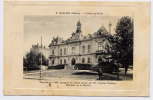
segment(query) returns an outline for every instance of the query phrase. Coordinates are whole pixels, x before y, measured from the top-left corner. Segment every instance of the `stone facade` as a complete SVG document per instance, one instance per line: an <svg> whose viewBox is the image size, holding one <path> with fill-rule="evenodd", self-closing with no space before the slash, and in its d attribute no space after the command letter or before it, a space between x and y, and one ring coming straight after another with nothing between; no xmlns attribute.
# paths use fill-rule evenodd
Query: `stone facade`
<svg viewBox="0 0 153 100"><path fill-rule="evenodd" d="M50 55L49 56L49 66L53 66L57 65L62 64L74 65L78 63L91 64L97 64L99 59L102 59L103 57L102 53L106 53L111 49L111 45L109 41L106 37L110 36L110 35L105 28L106 27L100 27L100 29L92 34L88 34L87 36L84 36L81 30L81 23L79 20L76 25L77 27L75 32L73 32L71 37L66 40L61 39L63 38L58 37L54 37L49 46Z"/></svg>

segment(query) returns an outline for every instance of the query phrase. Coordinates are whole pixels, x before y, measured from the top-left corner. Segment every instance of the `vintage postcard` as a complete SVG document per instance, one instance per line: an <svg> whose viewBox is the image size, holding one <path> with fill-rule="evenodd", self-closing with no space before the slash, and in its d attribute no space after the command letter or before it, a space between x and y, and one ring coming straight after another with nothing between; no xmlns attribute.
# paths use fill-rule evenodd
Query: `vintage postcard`
<svg viewBox="0 0 153 100"><path fill-rule="evenodd" d="M37 2L31 1L4 1L4 95L49 95L82 96L149 96L149 58L150 14L150 2L53 2L41 1Z"/></svg>

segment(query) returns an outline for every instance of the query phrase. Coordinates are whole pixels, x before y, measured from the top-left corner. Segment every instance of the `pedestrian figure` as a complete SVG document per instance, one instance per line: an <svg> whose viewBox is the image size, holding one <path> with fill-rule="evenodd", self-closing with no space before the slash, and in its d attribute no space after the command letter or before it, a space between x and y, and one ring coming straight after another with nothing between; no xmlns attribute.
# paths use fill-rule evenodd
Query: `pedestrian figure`
<svg viewBox="0 0 153 100"><path fill-rule="evenodd" d="M103 72L103 67L102 69L103 65L102 67L102 62L99 62L98 67L98 72L99 80L102 80Z"/></svg>
<svg viewBox="0 0 153 100"><path fill-rule="evenodd" d="M99 65L98 72L99 80L102 80L103 72L101 67Z"/></svg>

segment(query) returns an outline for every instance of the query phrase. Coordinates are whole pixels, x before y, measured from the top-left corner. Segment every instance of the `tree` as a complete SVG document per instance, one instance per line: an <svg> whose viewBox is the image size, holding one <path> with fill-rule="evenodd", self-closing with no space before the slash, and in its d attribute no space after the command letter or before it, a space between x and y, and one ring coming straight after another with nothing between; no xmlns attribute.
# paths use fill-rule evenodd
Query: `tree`
<svg viewBox="0 0 153 100"><path fill-rule="evenodd" d="M47 63L48 63L46 58L45 57L42 53L36 53L32 51L30 51L30 52L26 54L27 55L23 58L23 62L24 70L28 70L26 71L31 70L35 70L40 69L40 65L42 64L43 65L47 65Z"/></svg>
<svg viewBox="0 0 153 100"><path fill-rule="evenodd" d="M134 31L133 19L131 17L125 16L126 17L122 17L118 22L116 28L116 33L118 33L114 35L114 45L115 43L114 49L115 53L114 56L117 61L124 66L125 70L125 77L129 66L129 65L133 65L133 29Z"/></svg>

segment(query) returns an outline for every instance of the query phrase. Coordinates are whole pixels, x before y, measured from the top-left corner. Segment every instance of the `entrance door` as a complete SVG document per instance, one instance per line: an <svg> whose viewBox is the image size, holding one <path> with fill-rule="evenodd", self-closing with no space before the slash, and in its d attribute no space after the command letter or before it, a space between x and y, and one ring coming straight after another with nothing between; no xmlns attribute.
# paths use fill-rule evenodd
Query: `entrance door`
<svg viewBox="0 0 153 100"><path fill-rule="evenodd" d="M71 65L75 65L76 64L76 60L73 58L71 61Z"/></svg>

